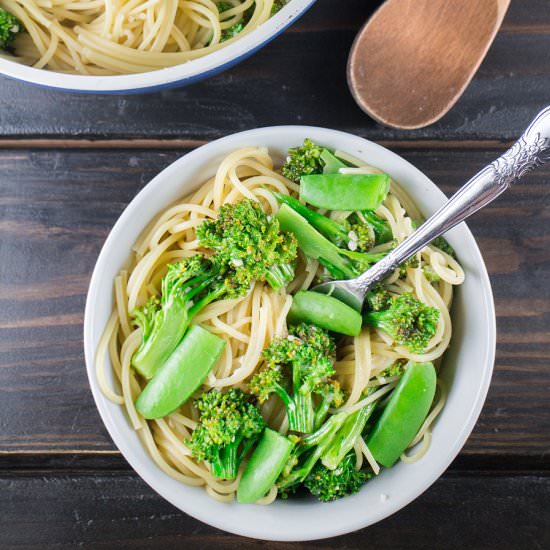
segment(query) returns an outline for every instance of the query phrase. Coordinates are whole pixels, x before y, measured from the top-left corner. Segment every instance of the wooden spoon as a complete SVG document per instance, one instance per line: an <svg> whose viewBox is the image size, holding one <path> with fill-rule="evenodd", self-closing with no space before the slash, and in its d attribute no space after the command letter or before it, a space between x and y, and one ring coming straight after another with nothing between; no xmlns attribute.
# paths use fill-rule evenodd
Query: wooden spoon
<svg viewBox="0 0 550 550"><path fill-rule="evenodd" d="M400 129L417 129L428 125L443 117L458 100L478 69L495 37L511 0L387 0L363 27L356 38L348 59L348 83L355 100L364 111L380 123Z"/></svg>

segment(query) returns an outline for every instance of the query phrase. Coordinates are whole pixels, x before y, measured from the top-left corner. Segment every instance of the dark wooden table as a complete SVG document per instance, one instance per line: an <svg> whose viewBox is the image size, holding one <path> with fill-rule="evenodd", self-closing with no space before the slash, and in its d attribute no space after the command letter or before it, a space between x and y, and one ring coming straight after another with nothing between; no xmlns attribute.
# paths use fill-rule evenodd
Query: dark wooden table
<svg viewBox="0 0 550 550"><path fill-rule="evenodd" d="M94 263L109 229L136 192L169 163L201 143L241 130L275 124L312 124L346 130L384 144L413 162L449 194L517 137L537 110L550 102L550 0L514 0L502 30L481 69L457 106L438 124L413 132L393 131L375 124L354 105L345 85L345 60L353 37L376 3L359 0L321 0L301 21L257 54L230 71L191 87L141 96L89 96L48 91L0 78L0 548L207 548L253 547L260 543L223 533L184 515L156 495L135 475L113 445L98 416L87 384L82 345L82 323L86 289ZM534 549L550 549L550 168L531 175L470 223L488 265L494 290L498 320L498 348L494 378L483 413L465 448L442 478L405 510L363 531L327 541L297 544L292 548L335 548ZM291 545L268 543L264 547L282 549Z"/></svg>

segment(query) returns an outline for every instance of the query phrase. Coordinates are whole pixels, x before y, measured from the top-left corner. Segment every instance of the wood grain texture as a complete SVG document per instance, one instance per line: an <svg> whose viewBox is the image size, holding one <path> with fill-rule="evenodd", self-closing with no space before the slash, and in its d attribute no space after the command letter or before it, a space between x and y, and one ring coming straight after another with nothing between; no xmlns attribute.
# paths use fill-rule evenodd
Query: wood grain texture
<svg viewBox="0 0 550 550"><path fill-rule="evenodd" d="M509 6L511 0L486 0L481 4L475 0L456 3L445 0L388 0L377 10L360 31L355 39L348 59L347 76L349 88L359 107L377 121L389 127L400 129L416 129L423 128L441 119L456 103L476 73L494 39Z"/></svg>
<svg viewBox="0 0 550 550"><path fill-rule="evenodd" d="M345 548L349 550L380 547L402 550L416 548L455 550L481 550L544 549L550 546L548 494L550 490L550 477L545 475L511 476L504 475L488 476L479 475L461 476L446 474L425 493L402 511L375 525L342 538L300 543L273 543L241 538L207 526L180 512L157 495L135 475L118 473L106 474L98 473L88 475L10 476L0 476L0 545L3 550L19 549L62 550L80 547L109 550L115 547L134 549L156 548L177 549L265 548L269 550Z"/></svg>
<svg viewBox="0 0 550 550"><path fill-rule="evenodd" d="M307 124L338 128L375 139L442 139L446 140L487 139L510 140L516 138L537 111L547 103L550 78L547 69L550 62L550 34L512 26L514 21L549 21L548 1L514 2L507 20L513 28L499 35L471 85L454 109L438 123L426 129L411 132L389 131L369 119L355 104L346 86L345 67L348 52L355 34L375 5L359 0L319 0L292 32L286 32L252 57L230 70L190 87L138 96L92 96L39 89L18 82L0 79L0 133L3 137L152 138L211 139L241 130L274 124Z"/></svg>
<svg viewBox="0 0 550 550"><path fill-rule="evenodd" d="M89 278L102 243L115 220L137 191L160 170L181 155L186 150L76 150L65 151L51 150L30 151L20 150L0 152L0 395L0 452L75 452L114 451L114 447L102 425L89 392L82 351L82 317ZM463 453L470 456L540 457L541 463L547 462L550 445L550 409L546 406L550 379L548 360L550 353L550 292L547 282L550 277L550 198L547 185L550 169L544 169L528 177L524 183L508 192L482 214L473 218L470 225L478 239L491 274L497 309L499 337L496 371L483 414ZM398 151L436 181L449 194L495 156L499 151L471 151L460 149L405 149Z"/></svg>

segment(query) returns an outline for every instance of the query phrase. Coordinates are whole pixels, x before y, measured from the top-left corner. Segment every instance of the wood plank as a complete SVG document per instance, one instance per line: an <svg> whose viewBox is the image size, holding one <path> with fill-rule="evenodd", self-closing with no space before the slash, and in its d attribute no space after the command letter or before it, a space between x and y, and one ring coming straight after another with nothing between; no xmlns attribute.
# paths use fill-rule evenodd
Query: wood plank
<svg viewBox="0 0 550 550"><path fill-rule="evenodd" d="M287 32L300 32L323 31L334 29L357 29L358 25L367 20L377 7L381 4L380 0L368 2L361 0L338 0L338 14L334 9L333 1L327 0L317 0L316 4L312 7L307 15L293 25ZM549 0L529 0L527 1L512 1L501 30L505 31L539 32L550 30L550 5Z"/></svg>
<svg viewBox="0 0 550 550"><path fill-rule="evenodd" d="M194 86L144 95L122 96L71 94L37 88L0 77L0 135L6 138L50 137L101 138L134 137L206 140L255 127L279 124L307 124L338 128L375 139L426 139L449 140L487 139L510 140L518 136L535 112L547 103L547 91L550 81L547 69L550 59L550 33L522 31L519 27L501 33L470 87L456 107L438 123L428 128L411 132L386 129L370 120L355 104L347 88L345 77L345 63L352 40L364 18L361 14L373 8L370 4L359 0L347 0L345 7L329 0L320 0L301 21L299 30L285 33L252 57L229 71ZM509 20L525 18L533 24L548 21L548 0L531 0L528 9L523 2L515 2Z"/></svg>
<svg viewBox="0 0 550 550"><path fill-rule="evenodd" d="M97 549L110 549L116 546L131 549L159 547L167 549L184 547L188 549L263 548L274 550L318 548L345 548L349 550L381 546L398 550L417 548L444 548L448 550L510 550L520 548L544 549L550 546L548 494L550 490L550 477L546 475L515 476L474 474L469 476L445 475L420 497L402 511L373 526L342 537L313 542L291 543L273 543L241 538L210 527L180 512L157 495L135 475L119 473L107 474L99 472L88 475L0 476L0 546L6 550L57 549L62 550L80 546Z"/></svg>
<svg viewBox="0 0 550 550"><path fill-rule="evenodd" d="M106 150L34 151L16 150L0 152L0 387L0 418L4 419L0 433L0 452L34 452L39 453L115 451L93 405L85 373L82 346L82 317L89 278L104 238L127 203L148 180L182 154L185 150ZM478 239L491 273L498 316L499 340L496 371L483 414L463 453L467 456L491 455L543 457L547 462L550 443L550 410L546 404L550 378L547 359L550 355L550 293L547 282L550 277L550 233L547 182L550 172L547 168L527 177L525 183L509 191L485 212L474 217L470 225ZM404 148L400 152L450 193L496 155L497 151L467 151L460 149L419 150Z"/></svg>

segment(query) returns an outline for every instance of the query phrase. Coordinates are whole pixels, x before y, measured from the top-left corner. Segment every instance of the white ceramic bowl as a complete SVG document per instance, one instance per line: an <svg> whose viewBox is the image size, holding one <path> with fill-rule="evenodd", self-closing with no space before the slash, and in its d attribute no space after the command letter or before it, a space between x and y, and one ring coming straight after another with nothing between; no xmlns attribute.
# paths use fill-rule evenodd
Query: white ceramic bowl
<svg viewBox="0 0 550 550"><path fill-rule="evenodd" d="M34 68L0 57L0 73L14 79L50 88L89 93L132 93L147 92L190 84L227 69L244 59L268 43L300 17L316 0L291 0L279 12L259 27L238 40L215 52L198 59L172 67L144 73L112 76L92 76L68 74Z"/></svg>
<svg viewBox="0 0 550 550"><path fill-rule="evenodd" d="M154 464L127 421L123 408L110 402L100 391L94 373L95 348L113 307L112 292L114 277L127 259L133 243L155 215L211 177L222 158L239 147L254 145L267 146L272 154L282 160L288 148L300 144L306 136L326 146L343 150L384 170L402 185L415 200L424 215L432 213L446 200L444 195L425 175L399 156L376 144L342 132L312 127L281 126L248 131L232 135L203 146L179 159L153 179L134 199L120 217L107 239L94 270L87 299L84 327L85 356L90 384L99 412L114 442L137 473L155 490L179 509L204 522L227 531L255 538L286 541L308 540L340 535L372 524L399 510L421 494L441 475L461 449L474 426L484 402L492 374L495 349L495 317L491 288L484 263L473 237L464 223L447 234L450 244L455 248L466 274L466 281L457 291L452 314L454 329L452 344L445 357L442 373L449 390L448 401L434 427L432 445L422 460L410 465L400 463L366 484L358 494L332 503L321 503L313 499L278 501L267 507L257 505L223 504L211 499L202 488L189 487L171 479Z"/></svg>

